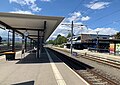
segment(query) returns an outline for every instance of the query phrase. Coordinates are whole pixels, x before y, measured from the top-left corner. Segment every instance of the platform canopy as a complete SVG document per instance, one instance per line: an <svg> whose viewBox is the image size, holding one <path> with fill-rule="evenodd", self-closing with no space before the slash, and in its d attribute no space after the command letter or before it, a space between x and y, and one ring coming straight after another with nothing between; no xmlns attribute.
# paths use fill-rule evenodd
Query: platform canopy
<svg viewBox="0 0 120 85"><path fill-rule="evenodd" d="M48 16L33 15L25 14L8 13L7 13L0 13L0 24L6 26L6 29L15 29L16 32L23 34L27 31L29 35L27 36L30 38L36 40L38 37L38 29L39 31L39 36L44 38L44 41L48 39L52 32L54 31L64 18L64 17Z"/></svg>

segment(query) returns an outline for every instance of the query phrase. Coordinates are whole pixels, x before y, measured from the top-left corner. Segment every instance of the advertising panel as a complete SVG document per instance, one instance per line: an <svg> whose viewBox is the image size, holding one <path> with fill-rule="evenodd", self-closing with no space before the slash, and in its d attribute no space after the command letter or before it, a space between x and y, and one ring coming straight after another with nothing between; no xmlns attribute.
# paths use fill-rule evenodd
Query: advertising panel
<svg viewBox="0 0 120 85"><path fill-rule="evenodd" d="M120 54L120 43L117 43L116 46L116 53L119 54Z"/></svg>
<svg viewBox="0 0 120 85"><path fill-rule="evenodd" d="M109 50L111 54L114 54L115 50L114 48L115 48L114 44L110 44L110 46Z"/></svg>

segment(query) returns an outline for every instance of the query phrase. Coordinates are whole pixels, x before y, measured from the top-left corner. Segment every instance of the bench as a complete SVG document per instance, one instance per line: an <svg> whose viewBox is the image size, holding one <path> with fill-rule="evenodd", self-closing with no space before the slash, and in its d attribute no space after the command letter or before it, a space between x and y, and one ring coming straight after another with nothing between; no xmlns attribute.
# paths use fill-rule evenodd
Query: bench
<svg viewBox="0 0 120 85"><path fill-rule="evenodd" d="M15 52L4 52L4 53L6 56L6 60L15 60Z"/></svg>

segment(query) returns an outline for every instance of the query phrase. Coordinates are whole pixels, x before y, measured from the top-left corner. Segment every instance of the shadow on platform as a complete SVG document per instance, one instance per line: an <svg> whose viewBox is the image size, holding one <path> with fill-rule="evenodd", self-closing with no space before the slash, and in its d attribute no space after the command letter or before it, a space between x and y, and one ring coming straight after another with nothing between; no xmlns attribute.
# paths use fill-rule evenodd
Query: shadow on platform
<svg viewBox="0 0 120 85"><path fill-rule="evenodd" d="M89 69L93 69L95 68L87 64L85 64L85 63L80 61L76 59L61 53L52 49L48 48L49 50L49 52L50 50L52 54L52 52L62 60L64 61L62 62L65 62L71 69L78 70L84 70Z"/></svg>
<svg viewBox="0 0 120 85"><path fill-rule="evenodd" d="M13 85L34 85L34 81L26 81L28 82L17 83L15 84L10 84Z"/></svg>
<svg viewBox="0 0 120 85"><path fill-rule="evenodd" d="M50 63L48 56L44 49L41 51L41 53L40 58L36 58L36 53L31 53L22 59L17 62L16 64L30 64L43 63ZM55 63L60 63L63 62L58 59L54 58L54 55L52 58ZM50 52L50 54L51 54L51 53Z"/></svg>

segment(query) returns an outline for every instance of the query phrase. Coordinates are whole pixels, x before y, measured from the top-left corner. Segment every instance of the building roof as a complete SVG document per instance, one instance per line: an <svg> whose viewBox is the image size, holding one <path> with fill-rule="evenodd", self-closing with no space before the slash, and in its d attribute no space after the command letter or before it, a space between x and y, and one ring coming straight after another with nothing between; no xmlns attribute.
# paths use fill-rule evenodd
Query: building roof
<svg viewBox="0 0 120 85"><path fill-rule="evenodd" d="M107 41L111 43L120 43L120 39L98 39L100 41ZM97 40L97 39L88 39L88 41L92 41Z"/></svg>
<svg viewBox="0 0 120 85"><path fill-rule="evenodd" d="M61 22L64 18L64 17L48 16L31 15L27 14L23 14L9 13L0 13L0 24L6 26L6 29L14 29L18 32L22 34L24 34L24 33L27 29L28 34L29 33L28 37L33 39L36 40L38 36L37 37L38 33L38 30L40 30L40 34L38 34L42 37L44 37L44 40L47 40L48 38L57 27Z"/></svg>

